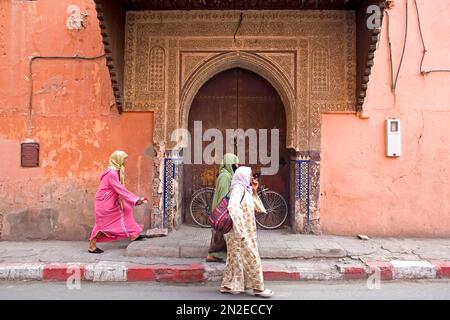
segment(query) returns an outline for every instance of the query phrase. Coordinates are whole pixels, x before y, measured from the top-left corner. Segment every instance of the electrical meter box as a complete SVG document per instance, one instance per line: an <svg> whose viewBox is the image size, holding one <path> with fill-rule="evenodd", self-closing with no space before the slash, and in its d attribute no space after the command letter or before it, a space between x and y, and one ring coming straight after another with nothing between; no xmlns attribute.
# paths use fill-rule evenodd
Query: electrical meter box
<svg viewBox="0 0 450 320"><path fill-rule="evenodd" d="M401 157L401 124L400 119L396 118L388 118L386 121L386 129L387 157Z"/></svg>

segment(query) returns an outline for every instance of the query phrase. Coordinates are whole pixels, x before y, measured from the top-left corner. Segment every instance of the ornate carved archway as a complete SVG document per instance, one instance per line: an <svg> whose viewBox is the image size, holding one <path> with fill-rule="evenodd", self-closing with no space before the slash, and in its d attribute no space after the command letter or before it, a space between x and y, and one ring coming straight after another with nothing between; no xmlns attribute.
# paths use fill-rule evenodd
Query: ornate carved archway
<svg viewBox="0 0 450 320"><path fill-rule="evenodd" d="M126 22L124 84L124 111L154 112L154 150L153 189L152 226L159 227L177 228L180 222L182 178L178 173L171 151L177 148L177 143L172 141L171 134L176 129L187 128L188 116L191 104L199 89L211 78L222 71L233 68L246 69L265 78L277 91L285 108L287 132L286 147L296 151L290 160L291 174L291 225L295 232L320 232L318 203L320 188L320 148L321 112L355 112L356 68L355 13L350 11L329 11L325 13L316 11L249 11L241 15L238 11L172 12L137 11L127 13Z"/></svg>
<svg viewBox="0 0 450 320"><path fill-rule="evenodd" d="M296 118L296 101L293 89L291 84L280 69L268 60L256 53L240 51L234 51L221 54L210 59L192 73L187 80L185 84L181 89L180 98L180 123L183 128L187 128L189 111L193 100L200 88L211 78L221 72L229 69L238 68L246 69L254 72L269 81L277 91L281 98L286 112L287 130L286 148L295 148L297 134L296 127L292 125Z"/></svg>

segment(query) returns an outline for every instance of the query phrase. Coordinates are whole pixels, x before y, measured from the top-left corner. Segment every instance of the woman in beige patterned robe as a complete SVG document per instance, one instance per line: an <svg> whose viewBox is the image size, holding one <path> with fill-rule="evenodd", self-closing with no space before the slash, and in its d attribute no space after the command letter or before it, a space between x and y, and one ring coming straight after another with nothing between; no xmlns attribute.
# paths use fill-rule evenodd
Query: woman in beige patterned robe
<svg viewBox="0 0 450 320"><path fill-rule="evenodd" d="M249 289L248 293L258 296L269 297L273 295L273 291L264 288L264 281L261 261L257 246L256 232L255 211L262 212L266 212L256 192L258 185L257 181L253 179L251 168L247 167L239 167L232 178L231 191L228 209L233 222L233 229L226 235L227 251L227 259L220 291L223 293L230 293L237 294Z"/></svg>

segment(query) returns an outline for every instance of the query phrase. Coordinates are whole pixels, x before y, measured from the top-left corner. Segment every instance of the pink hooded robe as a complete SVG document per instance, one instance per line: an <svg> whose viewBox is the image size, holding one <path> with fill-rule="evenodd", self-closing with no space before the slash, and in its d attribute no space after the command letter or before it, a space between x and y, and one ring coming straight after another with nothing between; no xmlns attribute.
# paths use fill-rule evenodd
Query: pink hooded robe
<svg viewBox="0 0 450 320"><path fill-rule="evenodd" d="M99 238L97 242L108 242L116 240L125 239L140 234L143 229L143 225L137 224L133 216L133 208L139 198L134 194L130 192L120 183L118 170L108 168L102 175L100 179L100 185L95 197L95 224L90 237L90 241L101 231L106 237ZM122 199L123 205L123 210L121 209L118 198Z"/></svg>

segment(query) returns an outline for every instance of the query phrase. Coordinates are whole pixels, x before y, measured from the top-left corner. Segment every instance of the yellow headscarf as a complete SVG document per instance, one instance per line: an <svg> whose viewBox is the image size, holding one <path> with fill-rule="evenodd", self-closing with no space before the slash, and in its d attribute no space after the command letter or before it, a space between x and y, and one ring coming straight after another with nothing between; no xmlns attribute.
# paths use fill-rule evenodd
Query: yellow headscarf
<svg viewBox="0 0 450 320"><path fill-rule="evenodd" d="M128 156L126 152L118 150L112 153L109 159L109 162L108 167L119 171L120 182L124 185L125 185L125 171L124 164L125 160Z"/></svg>

